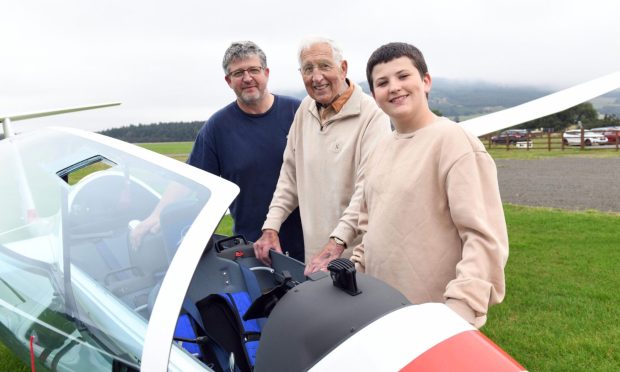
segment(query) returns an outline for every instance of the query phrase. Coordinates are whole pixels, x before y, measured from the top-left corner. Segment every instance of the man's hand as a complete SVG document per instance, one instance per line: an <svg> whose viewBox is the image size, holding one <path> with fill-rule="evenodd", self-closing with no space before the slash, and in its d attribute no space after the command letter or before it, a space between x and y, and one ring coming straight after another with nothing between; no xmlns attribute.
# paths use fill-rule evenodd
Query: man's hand
<svg viewBox="0 0 620 372"><path fill-rule="evenodd" d="M256 258L270 267L271 263L269 256L269 251L272 249L277 252L282 253L278 234L275 230L269 229L265 229L262 235L253 245L254 251Z"/></svg>
<svg viewBox="0 0 620 372"><path fill-rule="evenodd" d="M149 217L139 223L130 233L130 238L131 247L134 251L141 245L143 237L148 233L156 234L161 228L159 216L151 215Z"/></svg>
<svg viewBox="0 0 620 372"><path fill-rule="evenodd" d="M337 244L334 240L330 238L328 242L324 247L320 253L314 256L306 266L304 273L305 275L309 275L320 270L325 271L327 270L327 265L333 260L339 258L342 254L345 248L343 245Z"/></svg>

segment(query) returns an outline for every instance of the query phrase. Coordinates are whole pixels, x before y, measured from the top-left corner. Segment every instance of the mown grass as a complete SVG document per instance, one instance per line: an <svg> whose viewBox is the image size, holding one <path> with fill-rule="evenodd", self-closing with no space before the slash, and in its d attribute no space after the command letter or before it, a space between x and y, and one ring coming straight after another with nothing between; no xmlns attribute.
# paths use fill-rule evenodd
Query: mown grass
<svg viewBox="0 0 620 372"><path fill-rule="evenodd" d="M504 145L494 145L486 149L492 156L497 159L513 158L518 159L533 159L551 157L578 156L583 156L601 158L616 157L620 157L620 151L616 151L615 148L600 148L597 146L586 147L583 151L576 146L567 146L562 150L559 143L553 143L551 152L546 149L547 143L545 138L533 139L534 148L528 150L524 149L518 149L511 145L508 151ZM173 142L169 143L142 143L137 145L169 156L181 161L185 161L193 146L193 142ZM483 143L488 144L483 138Z"/></svg>
<svg viewBox="0 0 620 372"><path fill-rule="evenodd" d="M617 269L620 263L619 235L620 215L593 211L583 212L570 212L558 210L507 205L505 209L510 241L510 258L506 269L507 293L504 303L491 309L488 324L482 329L486 334L531 371L617 371L620 365L620 298L616 291L620 278Z"/></svg>
<svg viewBox="0 0 620 372"><path fill-rule="evenodd" d="M135 145L137 145L156 152L167 155L172 155L179 154L186 155L190 153L194 142L162 142L160 143L140 143Z"/></svg>
<svg viewBox="0 0 620 372"><path fill-rule="evenodd" d="M516 149L512 147L508 150L504 147L495 147L491 148L487 148L488 153L495 159L536 159L554 157L579 157L602 158L620 157L620 151L615 151L615 149L591 149L589 148L582 150L578 148L553 149L549 151L545 149L532 149L528 150L522 149Z"/></svg>
<svg viewBox="0 0 620 372"><path fill-rule="evenodd" d="M489 148L488 141L482 139L483 143L488 147L487 150L495 159L534 159L551 157L582 156L599 158L620 157L620 151L616 151L615 148L600 148L597 146L592 146L581 150L576 146L567 146L561 151L559 142L553 145L551 152L546 149L547 143L545 138L538 138L533 140L535 147L529 150L523 149L518 149L511 145L508 151L504 145L494 145ZM136 144L142 147L167 155L181 161L185 161L193 146L193 142L173 142L171 143L148 143Z"/></svg>
<svg viewBox="0 0 620 372"><path fill-rule="evenodd" d="M7 349L1 341L0 343L0 371L23 372L31 372L31 367L27 366Z"/></svg>
<svg viewBox="0 0 620 372"><path fill-rule="evenodd" d="M620 157L620 152L617 152L609 150L601 150L591 151L585 150L581 151L577 149L557 150L548 151L546 150L534 150L526 151L521 149L517 150L512 149L510 150L493 148L487 150L494 159L537 159L546 158L569 157L609 158L614 157Z"/></svg>
<svg viewBox="0 0 620 372"><path fill-rule="evenodd" d="M529 149L521 148L517 148L513 145L507 146L504 144L491 144L487 137L480 139L486 147L488 152L496 159L533 159L553 157L582 156L599 158L620 157L620 151L616 151L615 147L611 148L607 147L593 146L587 146L582 150L577 146L566 146L562 149L560 136L551 137L551 150L549 150L547 137L542 137L532 138L533 147Z"/></svg>
<svg viewBox="0 0 620 372"><path fill-rule="evenodd" d="M505 205L510 243L510 256L506 270L507 294L503 303L492 308L484 332L525 367L532 371L617 371L620 365L620 298L616 291L620 280L617 270L620 265L619 231L620 215L594 211L574 212L550 209ZM0 370L25 372L30 371L0 343ZM177 153L184 159L192 144L188 142L158 147L161 144L142 144L168 155ZM232 229L231 216L226 216L218 228L217 233L228 235ZM518 158L535 151L509 151L494 148L490 153L496 158L495 151ZM613 150L590 152L571 149L573 156L590 156L606 152L619 156Z"/></svg>
<svg viewBox="0 0 620 372"><path fill-rule="evenodd" d="M232 235L233 225L233 221L231 216L230 215L226 215L221 221L219 225L216 230L216 234L230 236Z"/></svg>

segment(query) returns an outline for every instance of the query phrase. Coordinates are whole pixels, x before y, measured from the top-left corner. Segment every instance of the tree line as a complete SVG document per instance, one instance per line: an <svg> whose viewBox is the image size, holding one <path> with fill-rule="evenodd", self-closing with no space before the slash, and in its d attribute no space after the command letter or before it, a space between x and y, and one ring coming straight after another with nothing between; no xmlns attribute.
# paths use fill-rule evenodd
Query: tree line
<svg viewBox="0 0 620 372"><path fill-rule="evenodd" d="M132 125L104 130L98 133L132 143L161 142L171 142L194 141L198 132L204 123L203 121L195 121L191 122L174 122ZM620 126L620 118L612 114L600 118L596 110L590 102L585 102L563 111L516 126L515 128L530 129L530 130L542 128L551 129L555 132L560 132L580 123L585 129L597 127ZM433 111L441 115L438 109Z"/></svg>
<svg viewBox="0 0 620 372"><path fill-rule="evenodd" d="M560 132L565 130L572 126L581 124L586 129L598 127L620 126L620 118L613 114L603 116L603 118L599 118L599 114L593 106L591 102L585 102L560 112L527 122L515 127L516 128L529 129L531 130L540 128L551 129L555 132Z"/></svg>
<svg viewBox="0 0 620 372"><path fill-rule="evenodd" d="M99 132L101 134L128 142L133 143L162 142L177 142L194 141L198 132L204 123L204 121L193 121L191 122L171 122L161 123L132 125L104 130Z"/></svg>

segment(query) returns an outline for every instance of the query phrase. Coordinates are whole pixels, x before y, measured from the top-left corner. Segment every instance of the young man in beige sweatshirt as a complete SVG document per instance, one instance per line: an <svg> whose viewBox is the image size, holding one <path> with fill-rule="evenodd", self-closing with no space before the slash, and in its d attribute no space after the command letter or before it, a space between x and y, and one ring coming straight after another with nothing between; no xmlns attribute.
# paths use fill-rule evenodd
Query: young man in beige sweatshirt
<svg viewBox="0 0 620 372"><path fill-rule="evenodd" d="M429 109L427 96L431 88L431 79L421 52L413 46L403 43L391 43L378 48L368 60L367 76L371 91L378 105L391 119L396 131L380 142L368 160L361 207L359 226L365 233L362 243L354 249L352 260L360 270L385 281L398 289L413 303L439 302L444 303L477 328L485 323L489 306L501 302L505 293L504 269L508 256L508 236L498 186L495 164L482 143L474 136L450 120L437 116Z"/></svg>

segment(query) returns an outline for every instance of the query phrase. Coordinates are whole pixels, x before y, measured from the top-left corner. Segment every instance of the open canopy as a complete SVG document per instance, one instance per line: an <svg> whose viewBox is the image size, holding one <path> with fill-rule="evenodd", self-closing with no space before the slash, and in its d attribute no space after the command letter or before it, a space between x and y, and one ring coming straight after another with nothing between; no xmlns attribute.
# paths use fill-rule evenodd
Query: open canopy
<svg viewBox="0 0 620 372"><path fill-rule="evenodd" d="M27 345L32 340L35 354L50 367L61 366L75 370L92 369L91 364L109 371L113 365L141 367L149 320L159 319L153 332L160 334L149 345L166 351L160 361L167 368L173 330L183 297L201 253L238 190L235 185L169 158L99 135L73 130L46 129L21 135L0 142L0 193L2 209L0 217L0 313L4 324L12 326L1 334L7 342ZM146 236L139 247L131 247L128 237L132 228L151 213L168 187L182 188L184 196L167 207L162 215L160 232ZM173 345L170 363L178 369L193 360ZM166 290L165 282L174 283L174 288Z"/></svg>

